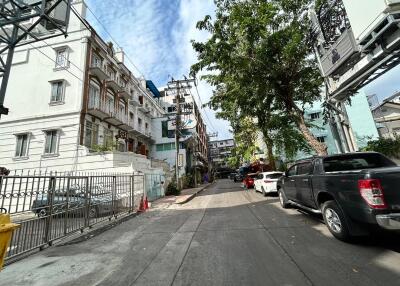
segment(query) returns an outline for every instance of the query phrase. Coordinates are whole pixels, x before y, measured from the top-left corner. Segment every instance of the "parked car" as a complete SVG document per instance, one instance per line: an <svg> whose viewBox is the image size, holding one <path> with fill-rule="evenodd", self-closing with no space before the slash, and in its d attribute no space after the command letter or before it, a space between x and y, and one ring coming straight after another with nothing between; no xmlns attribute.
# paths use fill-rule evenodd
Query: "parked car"
<svg viewBox="0 0 400 286"><path fill-rule="evenodd" d="M32 203L31 210L40 217L49 216L50 206L53 205L52 212L54 214L62 213L67 211L71 213L74 212L83 214L83 210L86 206L86 200L84 192L81 192L73 188L65 190L56 190L52 199L52 205L48 199L48 194L38 195ZM100 215L112 213L113 201L111 193L101 192L103 193L95 193L91 194L87 201L90 201L89 212L88 214L90 218L94 218ZM117 203L113 204L117 206Z"/></svg>
<svg viewBox="0 0 400 286"><path fill-rule="evenodd" d="M392 230L400 230L400 167L382 154L373 152L362 152L320 157L316 157L298 162L288 170L278 182L279 199L283 208L295 206L317 213L322 213L325 223L329 230L336 238L346 241L355 236L367 235L371 227Z"/></svg>
<svg viewBox="0 0 400 286"><path fill-rule="evenodd" d="M254 181L257 176L257 173L249 173L251 174L247 174L243 180L243 187L247 189L253 188L254 186Z"/></svg>
<svg viewBox="0 0 400 286"><path fill-rule="evenodd" d="M255 181L254 182L254 188L256 192L261 192L265 196L270 193L276 193L277 191L277 183L279 178L282 177L283 173L281 172L262 172L264 173L259 173Z"/></svg>

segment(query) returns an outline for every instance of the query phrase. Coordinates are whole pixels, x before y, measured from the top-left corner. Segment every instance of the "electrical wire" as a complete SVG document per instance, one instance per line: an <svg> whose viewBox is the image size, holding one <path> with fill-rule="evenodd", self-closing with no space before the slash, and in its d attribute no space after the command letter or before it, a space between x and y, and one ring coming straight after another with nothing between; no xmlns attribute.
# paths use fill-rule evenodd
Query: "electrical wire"
<svg viewBox="0 0 400 286"><path fill-rule="evenodd" d="M114 42L119 49L122 50L122 48L111 34L107 29L104 24L100 21L99 17L97 16L96 15L90 7L86 4L86 6L88 10L93 16L97 22L98 22L105 32L109 35L110 39ZM126 53L125 52L125 56L128 60L139 73L141 76L145 77L144 73L139 69Z"/></svg>
<svg viewBox="0 0 400 286"><path fill-rule="evenodd" d="M203 105L201 105L201 107L200 111L203 115L204 117L204 114L207 121L213 132L217 133L216 129L212 124L210 118L209 118L207 113L205 109L204 110ZM201 100L197 87L197 85L195 85L198 98L199 98L201 104ZM193 98L195 97L193 95L190 88L189 90L190 92Z"/></svg>

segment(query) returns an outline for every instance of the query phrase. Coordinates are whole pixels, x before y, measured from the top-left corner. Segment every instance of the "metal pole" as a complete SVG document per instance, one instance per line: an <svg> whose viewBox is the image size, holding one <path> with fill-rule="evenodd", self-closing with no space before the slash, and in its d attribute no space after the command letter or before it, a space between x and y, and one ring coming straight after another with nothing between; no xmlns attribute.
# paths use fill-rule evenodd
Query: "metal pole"
<svg viewBox="0 0 400 286"><path fill-rule="evenodd" d="M175 172L177 188L181 189L179 181L179 164L178 166L179 160L179 142L180 136L179 138L180 120L181 109L180 106L180 82L176 81L177 86L176 101L176 107L177 113L175 119L175 137L176 157Z"/></svg>
<svg viewBox="0 0 400 286"><path fill-rule="evenodd" d="M4 71L2 75L2 80L0 88L0 117L2 113L3 114L7 115L9 110L7 110L9 109L4 107L4 100L6 92L10 74L15 47L15 41L17 40L18 34L18 27L14 26L11 38L11 44L8 50L6 63L4 67Z"/></svg>

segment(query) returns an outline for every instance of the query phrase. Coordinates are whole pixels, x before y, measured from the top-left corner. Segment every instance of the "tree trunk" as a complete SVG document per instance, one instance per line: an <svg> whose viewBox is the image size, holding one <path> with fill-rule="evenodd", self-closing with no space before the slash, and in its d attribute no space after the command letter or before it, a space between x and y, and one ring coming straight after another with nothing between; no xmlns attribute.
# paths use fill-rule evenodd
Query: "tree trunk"
<svg viewBox="0 0 400 286"><path fill-rule="evenodd" d="M271 170L276 170L276 164L275 159L273 155L272 145L270 144L268 144L267 147L269 166L273 169Z"/></svg>
<svg viewBox="0 0 400 286"><path fill-rule="evenodd" d="M306 125L303 114L298 112L297 117L298 115L299 121L298 119L297 124L300 130L304 137L311 147L317 154L318 155L325 156L323 155L328 155L327 150L327 146L323 143L318 141L314 136Z"/></svg>
<svg viewBox="0 0 400 286"><path fill-rule="evenodd" d="M266 143L267 147L267 153L269 165L272 169L272 170L276 170L276 165L275 158L273 154L273 142L271 138L269 136L268 132L262 132L264 137L264 142Z"/></svg>

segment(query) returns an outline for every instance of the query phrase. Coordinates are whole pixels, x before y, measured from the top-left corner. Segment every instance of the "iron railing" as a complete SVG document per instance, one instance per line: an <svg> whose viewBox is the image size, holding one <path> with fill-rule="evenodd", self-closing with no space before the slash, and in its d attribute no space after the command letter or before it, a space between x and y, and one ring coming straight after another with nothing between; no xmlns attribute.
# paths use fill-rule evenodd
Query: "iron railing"
<svg viewBox="0 0 400 286"><path fill-rule="evenodd" d="M0 176L0 208L4 208L11 216L13 222L22 225L13 234L8 253L7 259L13 258L30 251L50 245L57 239L64 237L78 231L82 231L100 222L111 221L138 210L142 198L146 189L150 189L152 193L152 199L163 196L163 192L156 191L155 187L160 182L161 178L154 180L153 175L107 174L54 173L53 173L33 173L25 175L12 174L8 176Z"/></svg>

